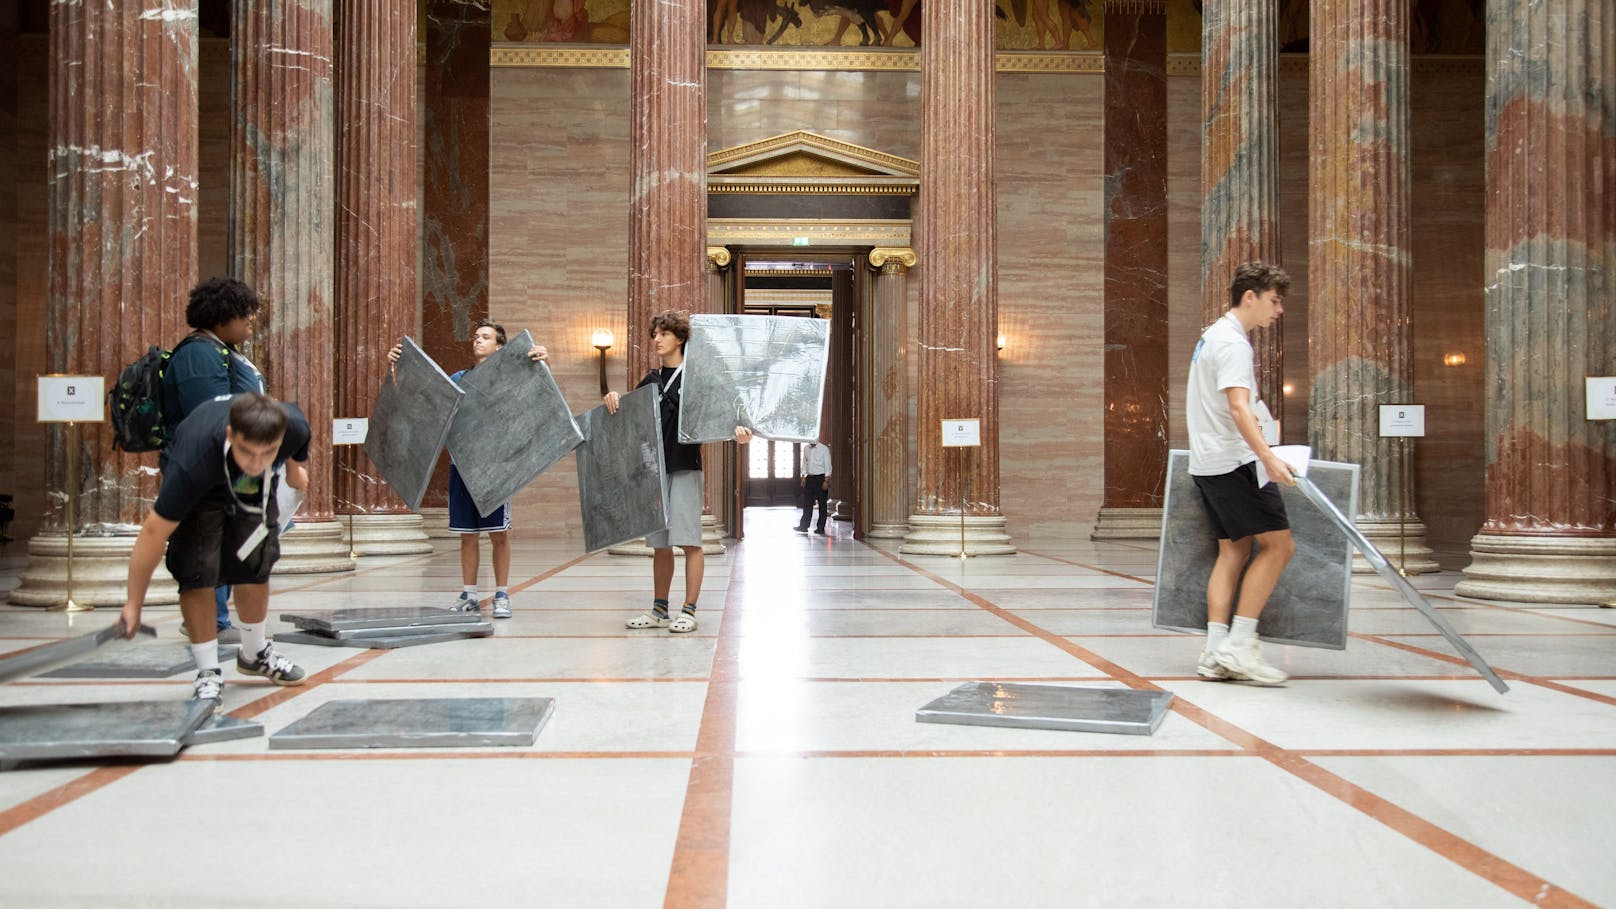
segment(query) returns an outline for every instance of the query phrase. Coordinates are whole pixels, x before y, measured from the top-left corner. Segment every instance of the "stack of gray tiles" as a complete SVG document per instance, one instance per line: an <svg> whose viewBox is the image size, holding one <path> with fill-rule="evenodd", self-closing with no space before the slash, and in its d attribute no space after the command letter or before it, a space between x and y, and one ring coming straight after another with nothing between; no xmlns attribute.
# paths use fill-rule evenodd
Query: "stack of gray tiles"
<svg viewBox="0 0 1616 909"><path fill-rule="evenodd" d="M465 613L437 607L379 607L281 613L280 620L293 624L298 630L277 632L274 637L276 642L382 649L389 649L493 635L493 624L483 619L480 613Z"/></svg>

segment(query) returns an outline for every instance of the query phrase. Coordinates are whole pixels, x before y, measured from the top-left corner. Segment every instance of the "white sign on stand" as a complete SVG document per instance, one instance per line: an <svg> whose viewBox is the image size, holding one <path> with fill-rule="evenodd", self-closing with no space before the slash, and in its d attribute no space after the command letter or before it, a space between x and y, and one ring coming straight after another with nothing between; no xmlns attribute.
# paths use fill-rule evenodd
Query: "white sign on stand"
<svg viewBox="0 0 1616 909"><path fill-rule="evenodd" d="M352 419L333 419L333 445L339 445L364 444L368 433L368 418L354 418Z"/></svg>
<svg viewBox="0 0 1616 909"><path fill-rule="evenodd" d="M943 447L980 447L981 441L980 420L976 418L969 419L954 419L942 421L941 443Z"/></svg>
<svg viewBox="0 0 1616 909"><path fill-rule="evenodd" d="M1379 437L1423 437L1425 433L1425 414L1423 405L1401 404L1379 406Z"/></svg>
<svg viewBox="0 0 1616 909"><path fill-rule="evenodd" d="M99 423L105 420L105 399L104 378L100 376L78 375L44 375L38 377L38 421L67 423L90 422Z"/></svg>
<svg viewBox="0 0 1616 909"><path fill-rule="evenodd" d="M1586 419L1591 420L1616 420L1616 376L1611 377L1589 377L1585 378L1586 388Z"/></svg>

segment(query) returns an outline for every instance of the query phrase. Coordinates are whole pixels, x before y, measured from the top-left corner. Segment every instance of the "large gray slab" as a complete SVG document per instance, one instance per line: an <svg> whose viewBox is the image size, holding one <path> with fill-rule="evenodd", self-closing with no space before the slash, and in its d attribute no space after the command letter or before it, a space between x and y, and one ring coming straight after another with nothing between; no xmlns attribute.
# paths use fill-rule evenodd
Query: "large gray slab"
<svg viewBox="0 0 1616 909"><path fill-rule="evenodd" d="M479 630L464 632L436 631L428 634L398 634L368 637L339 638L315 632L306 631L276 632L272 638L279 643L292 643L331 647L350 647L364 649L393 649L490 636L494 633L490 622L476 625L436 626L441 629L475 628Z"/></svg>
<svg viewBox="0 0 1616 909"><path fill-rule="evenodd" d="M484 621L478 613L456 612L447 608L435 607L357 607L332 610L312 610L295 613L281 613L280 619L305 630L329 633L365 629L472 624Z"/></svg>
<svg viewBox="0 0 1616 909"><path fill-rule="evenodd" d="M1438 630L1456 651L1462 656L1500 693L1507 693L1508 687L1484 659L1407 580L1389 561L1355 526L1315 481L1310 468L1308 477L1298 477L1298 488L1318 510L1339 527L1362 553L1365 559L1383 579L1387 581Z"/></svg>
<svg viewBox="0 0 1616 909"><path fill-rule="evenodd" d="M493 623L488 621L476 621L444 625L440 624L358 628L340 628L324 633L338 640L364 640L403 637L450 634L469 636L490 636L494 629ZM474 616L479 614L467 613Z"/></svg>
<svg viewBox="0 0 1616 909"><path fill-rule="evenodd" d="M532 745L554 711L553 698L487 698L395 699L350 699L331 701L272 735L269 740L270 749L398 747L479 747Z"/></svg>
<svg viewBox="0 0 1616 909"><path fill-rule="evenodd" d="M24 652L0 659L0 682L43 673L62 665L74 662L108 643L122 639L122 623L121 619L99 630L31 649ZM157 632L150 625L140 625L136 636L155 637Z"/></svg>
<svg viewBox="0 0 1616 909"><path fill-rule="evenodd" d="M363 448L389 485L412 510L419 509L465 393L409 336L403 339L401 357L383 380L370 421Z"/></svg>
<svg viewBox="0 0 1616 909"><path fill-rule="evenodd" d="M153 701L0 707L0 761L142 756L147 757L168 757L178 753L187 737L204 724L213 713L217 702L186 700Z"/></svg>
<svg viewBox="0 0 1616 909"><path fill-rule="evenodd" d="M818 440L829 350L829 320L779 316L698 314L691 316L691 334L686 346L680 412L679 439L686 442L729 441L737 425L747 427L765 438L783 441L813 441Z"/></svg>
<svg viewBox="0 0 1616 909"><path fill-rule="evenodd" d="M1295 554L1282 574L1258 622L1258 636L1268 642L1340 650L1346 647L1353 543L1335 521L1319 511L1298 488L1280 486L1295 543ZM1155 627L1205 634L1207 618L1206 587L1218 551L1211 524L1188 470L1188 451L1170 451L1152 621ZM1359 474L1358 465L1312 460L1307 468L1316 485L1355 514Z"/></svg>
<svg viewBox="0 0 1616 909"><path fill-rule="evenodd" d="M1028 683L976 682L964 683L916 711L916 722L1141 735L1151 735L1158 728L1173 697L1170 692Z"/></svg>
<svg viewBox="0 0 1616 909"><path fill-rule="evenodd" d="M184 746L214 744L222 742L263 736L265 730L261 723L241 719L225 714L215 713L204 723L184 740Z"/></svg>
<svg viewBox="0 0 1616 909"><path fill-rule="evenodd" d="M491 514L554 463L577 446L583 438L565 398L546 364L529 360L527 352L534 345L531 335L525 330L461 378L460 383L468 398L450 428L447 444L451 457L481 515Z"/></svg>
<svg viewBox="0 0 1616 909"><path fill-rule="evenodd" d="M596 407L577 418L585 440L576 450L576 465L586 552L594 552L667 528L666 504L664 499L665 469L660 420L660 392L652 383L620 397L618 413L609 415L604 406Z"/></svg>
<svg viewBox="0 0 1616 909"><path fill-rule="evenodd" d="M113 644L90 658L81 660L70 665L41 675L44 678L166 678L195 671L195 662L188 645L169 643L129 644ZM234 644L218 645L218 658L223 663L234 660L240 648Z"/></svg>

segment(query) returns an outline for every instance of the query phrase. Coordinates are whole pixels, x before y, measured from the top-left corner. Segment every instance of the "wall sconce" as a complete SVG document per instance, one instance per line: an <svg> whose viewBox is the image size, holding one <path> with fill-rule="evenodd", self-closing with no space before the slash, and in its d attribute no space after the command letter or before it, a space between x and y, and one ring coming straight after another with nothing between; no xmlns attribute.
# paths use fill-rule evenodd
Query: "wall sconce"
<svg viewBox="0 0 1616 909"><path fill-rule="evenodd" d="M1006 345L1006 336L1003 332L997 334L996 340L997 350L1001 353Z"/></svg>
<svg viewBox="0 0 1616 909"><path fill-rule="evenodd" d="M1455 367L1464 365L1467 361L1465 354L1461 352L1447 353L1443 357L1444 366Z"/></svg>
<svg viewBox="0 0 1616 909"><path fill-rule="evenodd" d="M606 395L609 391L606 372L606 353L614 344L614 336L609 330L601 329L595 331L592 336L591 343L599 353L599 381L601 396Z"/></svg>
<svg viewBox="0 0 1616 909"><path fill-rule="evenodd" d="M1282 385L1282 394L1287 396L1292 394L1295 390L1294 384L1287 382Z"/></svg>

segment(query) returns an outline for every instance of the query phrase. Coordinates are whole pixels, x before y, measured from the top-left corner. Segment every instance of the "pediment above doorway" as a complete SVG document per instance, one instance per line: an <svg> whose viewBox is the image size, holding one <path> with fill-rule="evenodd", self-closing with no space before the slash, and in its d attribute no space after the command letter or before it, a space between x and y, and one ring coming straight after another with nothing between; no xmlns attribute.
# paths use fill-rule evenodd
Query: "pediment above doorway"
<svg viewBox="0 0 1616 909"><path fill-rule="evenodd" d="M707 155L708 193L852 195L914 195L919 189L919 163L913 160L801 130L713 152Z"/></svg>

